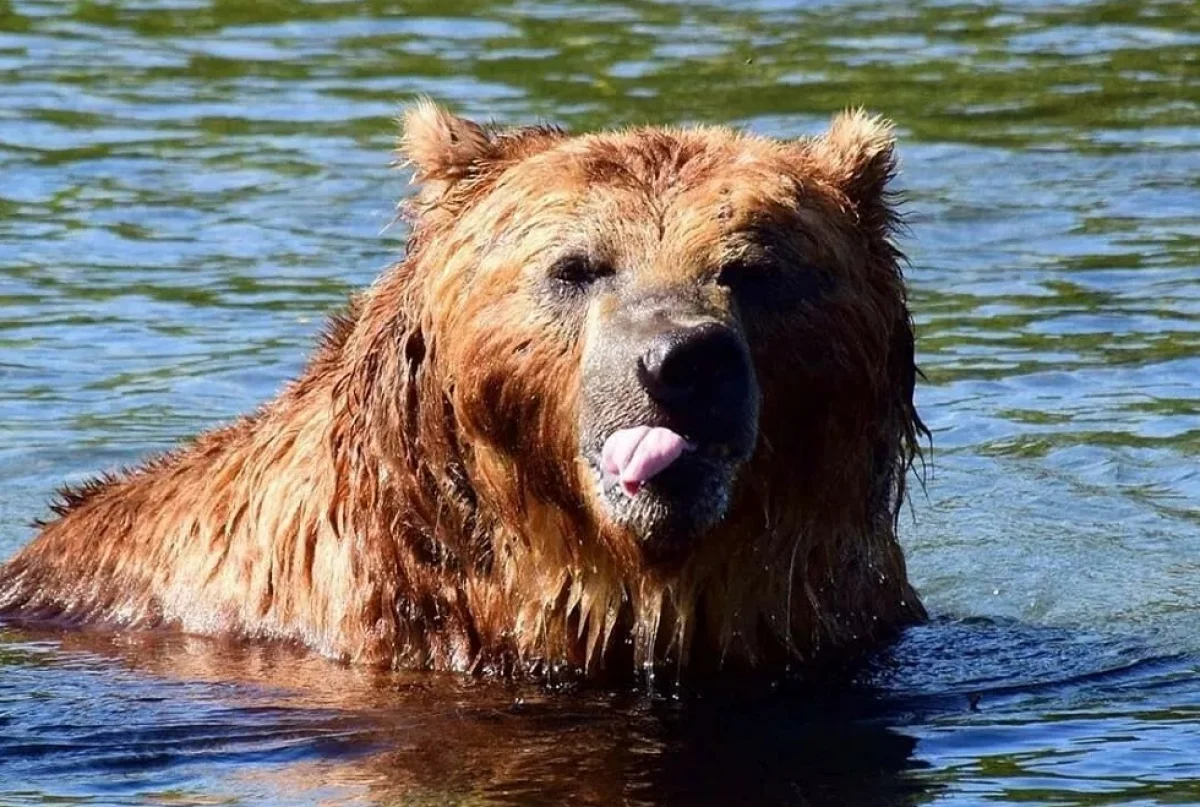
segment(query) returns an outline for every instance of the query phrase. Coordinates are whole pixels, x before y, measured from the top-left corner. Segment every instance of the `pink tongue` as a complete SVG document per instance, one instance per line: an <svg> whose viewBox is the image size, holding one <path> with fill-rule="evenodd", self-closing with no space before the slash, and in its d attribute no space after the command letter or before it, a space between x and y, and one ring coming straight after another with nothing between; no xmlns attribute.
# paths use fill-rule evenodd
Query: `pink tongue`
<svg viewBox="0 0 1200 807"><path fill-rule="evenodd" d="M617 431L607 438L602 451L602 464L605 472L619 477L626 494L631 497L636 495L644 483L668 467L683 453L691 447L684 438L667 428L639 426Z"/></svg>

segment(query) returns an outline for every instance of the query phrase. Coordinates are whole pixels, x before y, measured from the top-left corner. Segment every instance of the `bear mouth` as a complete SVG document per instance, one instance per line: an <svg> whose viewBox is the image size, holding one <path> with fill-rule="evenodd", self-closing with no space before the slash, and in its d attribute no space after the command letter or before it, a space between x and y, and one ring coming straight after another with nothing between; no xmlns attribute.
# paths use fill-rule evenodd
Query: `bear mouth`
<svg viewBox="0 0 1200 807"><path fill-rule="evenodd" d="M587 453L586 460L594 479L596 496L606 517L615 524L633 533L649 559L665 561L679 556L692 543L723 520L729 511L736 473L744 458L743 453L725 445L692 441L664 427L639 426L615 431Z"/></svg>

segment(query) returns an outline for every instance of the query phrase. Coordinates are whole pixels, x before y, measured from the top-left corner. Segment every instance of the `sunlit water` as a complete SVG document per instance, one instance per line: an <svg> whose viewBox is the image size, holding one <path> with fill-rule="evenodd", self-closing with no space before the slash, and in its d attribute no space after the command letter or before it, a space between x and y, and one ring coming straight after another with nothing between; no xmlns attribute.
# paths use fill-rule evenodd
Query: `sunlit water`
<svg viewBox="0 0 1200 807"><path fill-rule="evenodd" d="M787 692L674 701L634 695L549 695L445 677L388 675L339 668L301 653L174 638L0 632L0 803L175 804L973 804L1200 804L1200 22L1200 2L709 2L297 2L293 0L0 1L0 557L27 540L53 486L140 457L262 402L298 367L324 313L398 254L403 230L388 227L406 178L388 170L397 104L423 91L478 117L594 128L637 122L725 121L782 137L815 132L837 108L861 103L899 122L911 231L905 238L924 372L918 403L934 434L932 474L902 523L913 576L937 618L876 658L855 686L817 701Z"/></svg>

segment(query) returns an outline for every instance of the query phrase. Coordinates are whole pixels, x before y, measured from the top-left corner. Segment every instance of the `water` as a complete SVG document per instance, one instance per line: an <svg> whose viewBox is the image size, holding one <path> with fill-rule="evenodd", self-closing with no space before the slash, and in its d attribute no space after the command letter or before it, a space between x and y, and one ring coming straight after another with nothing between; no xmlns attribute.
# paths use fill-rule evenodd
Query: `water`
<svg viewBox="0 0 1200 807"><path fill-rule="evenodd" d="M295 652L172 638L0 632L0 804L282 804L1169 804L1200 803L1200 58L1200 2L755 2L297 2L293 0L0 1L0 556L26 541L52 487L138 458L254 406L297 370L324 313L396 255L405 233L389 224L406 178L387 169L398 102L423 91L483 119L562 122L579 129L637 122L721 121L780 136L816 132L835 109L861 103L899 122L912 230L905 240L924 371L918 404L935 435L932 474L902 525L914 579L937 618L877 657L855 687L817 701L784 691L673 702L625 694L553 695L443 677L353 671Z"/></svg>

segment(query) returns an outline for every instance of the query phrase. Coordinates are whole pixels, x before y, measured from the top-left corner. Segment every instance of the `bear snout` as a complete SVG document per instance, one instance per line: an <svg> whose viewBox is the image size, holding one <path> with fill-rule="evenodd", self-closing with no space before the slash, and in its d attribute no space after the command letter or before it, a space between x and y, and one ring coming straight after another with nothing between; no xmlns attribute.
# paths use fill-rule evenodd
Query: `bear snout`
<svg viewBox="0 0 1200 807"><path fill-rule="evenodd" d="M581 451L595 475L597 500L608 519L632 532L647 556L678 555L727 515L738 471L753 453L758 437L759 390L749 348L737 323L727 313L698 306L694 294L658 294L652 299L634 299L610 308L605 326L597 331L585 361Z"/></svg>

